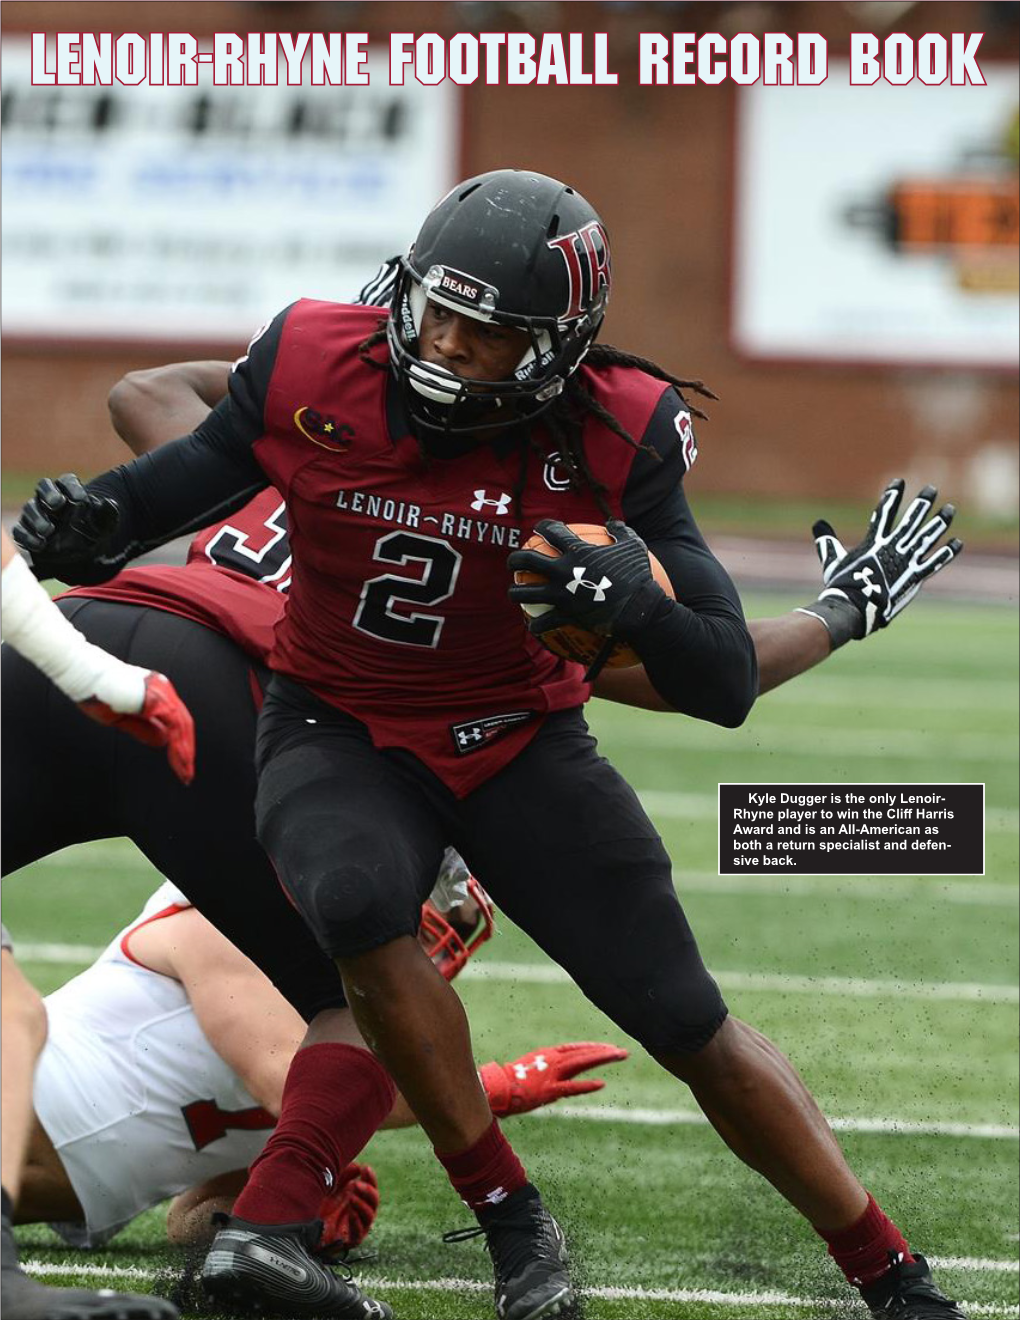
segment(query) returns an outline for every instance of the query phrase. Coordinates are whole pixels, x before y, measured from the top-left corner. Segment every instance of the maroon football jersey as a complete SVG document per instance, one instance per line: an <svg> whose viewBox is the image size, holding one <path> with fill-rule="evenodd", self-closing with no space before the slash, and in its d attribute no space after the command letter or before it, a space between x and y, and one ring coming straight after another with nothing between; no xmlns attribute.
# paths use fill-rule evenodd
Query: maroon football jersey
<svg viewBox="0 0 1020 1320"><path fill-rule="evenodd" d="M363 360L357 348L377 325L379 310L304 300L293 305L256 338L230 380L234 426L250 440L260 466L286 501L293 561L287 609L276 632L270 665L367 725L377 746L407 747L461 796L510 761L533 736L547 712L582 704L590 693L579 667L550 654L528 633L521 609L508 599L507 552L521 545L541 518L602 524L606 519L590 489L572 489L561 466L510 441L480 444L456 459L425 458L388 401L389 372ZM643 437L667 390L674 400L672 442L678 451L684 439L678 416L691 420L667 384L635 370L582 370L583 382L635 437ZM638 451L592 417L585 422L585 453L615 515L623 516L628 479ZM662 481L676 487L676 468L662 463ZM527 464L519 510L512 494L521 478L523 460ZM385 368L386 348L380 344L373 356Z"/></svg>
<svg viewBox="0 0 1020 1320"><path fill-rule="evenodd" d="M72 590L67 595L103 599L164 610L204 625L228 636L257 662L266 663L273 644L273 632L283 613L289 579L290 558L284 504L277 491L268 488L228 519L202 532L190 545L186 566L144 566L125 569L108 583Z"/></svg>

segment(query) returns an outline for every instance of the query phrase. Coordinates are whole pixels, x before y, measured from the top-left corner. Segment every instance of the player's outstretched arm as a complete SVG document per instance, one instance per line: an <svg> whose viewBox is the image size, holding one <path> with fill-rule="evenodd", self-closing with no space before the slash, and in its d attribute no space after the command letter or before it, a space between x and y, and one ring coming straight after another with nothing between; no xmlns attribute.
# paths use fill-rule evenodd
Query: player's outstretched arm
<svg viewBox="0 0 1020 1320"><path fill-rule="evenodd" d="M226 395L231 364L226 361L206 360L170 364L155 368L130 372L117 382L108 395L108 406L114 429L137 456L196 429L211 411Z"/></svg>
<svg viewBox="0 0 1020 1320"><path fill-rule="evenodd" d="M902 479L888 485L872 515L866 535L854 549L847 551L827 521L817 521L812 529L823 572L823 590L814 603L782 616L749 621L748 628L756 648L760 695L810 669L851 640L859 640L888 625L915 597L926 580L952 563L964 547L955 537L939 545L955 514L954 506L946 504L930 517L938 492L934 486L924 486L897 522L904 486ZM640 667L604 672L595 685L594 695L647 709L669 710Z"/></svg>
<svg viewBox="0 0 1020 1320"><path fill-rule="evenodd" d="M925 485L899 516L905 485L901 478L889 483L872 513L867 531L860 543L848 552L826 520L816 521L812 530L822 569L823 589L814 603L775 619L760 620L750 625L759 659L760 691L769 691L806 670L851 640L861 640L887 625L915 598L925 581L952 563L964 547L958 538L942 541L955 516L955 507L947 503L932 514L938 492L932 485Z"/></svg>
<svg viewBox="0 0 1020 1320"><path fill-rule="evenodd" d="M136 454L145 453L198 427L205 417L227 394L231 362L204 359L129 372L115 385L108 396L108 405L115 430ZM400 266L400 256L394 256L386 261L351 301L357 305L389 307Z"/></svg>
<svg viewBox="0 0 1020 1320"><path fill-rule="evenodd" d="M285 1078L292 1059L305 1034L305 1022L254 963L193 907L140 927L131 934L131 954L150 969L178 980L184 987L202 1032L215 1051L234 1071L257 1103L275 1116L279 1114Z"/></svg>

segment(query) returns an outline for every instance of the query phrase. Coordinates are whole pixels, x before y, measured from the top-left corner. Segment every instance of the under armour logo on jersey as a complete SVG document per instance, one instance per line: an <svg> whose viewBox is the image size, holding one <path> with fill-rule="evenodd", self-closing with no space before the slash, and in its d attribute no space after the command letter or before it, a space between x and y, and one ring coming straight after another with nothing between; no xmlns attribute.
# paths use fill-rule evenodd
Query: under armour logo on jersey
<svg viewBox="0 0 1020 1320"><path fill-rule="evenodd" d="M475 498L470 506L472 510L480 512L487 508L493 508L496 514L500 516L507 514L512 502L512 495L503 492L496 498L489 498L486 489L475 489L474 494Z"/></svg>
<svg viewBox="0 0 1020 1320"><path fill-rule="evenodd" d="M566 590L574 595L582 587L593 590L593 602L600 603L605 600L605 591L613 586L612 581L607 577L603 577L599 583L588 580L584 577L586 570L584 566L579 566L572 569L574 580L566 585Z"/></svg>
<svg viewBox="0 0 1020 1320"><path fill-rule="evenodd" d="M881 585L874 580L872 567L867 566L853 573L854 580L862 583L862 590L865 596L869 598L875 595L881 595Z"/></svg>
<svg viewBox="0 0 1020 1320"><path fill-rule="evenodd" d="M526 1080L529 1069L532 1069L537 1072L542 1072L548 1070L548 1064L543 1054L538 1054L531 1063L517 1062L513 1064L513 1069L515 1077L521 1081Z"/></svg>
<svg viewBox="0 0 1020 1320"><path fill-rule="evenodd" d="M331 1169L325 1168L323 1171L323 1179L327 1190L331 1190L334 1185L334 1176Z"/></svg>
<svg viewBox="0 0 1020 1320"><path fill-rule="evenodd" d="M456 730L456 739L459 746L466 747L481 741L484 735L480 727L476 725L469 728L460 728Z"/></svg>

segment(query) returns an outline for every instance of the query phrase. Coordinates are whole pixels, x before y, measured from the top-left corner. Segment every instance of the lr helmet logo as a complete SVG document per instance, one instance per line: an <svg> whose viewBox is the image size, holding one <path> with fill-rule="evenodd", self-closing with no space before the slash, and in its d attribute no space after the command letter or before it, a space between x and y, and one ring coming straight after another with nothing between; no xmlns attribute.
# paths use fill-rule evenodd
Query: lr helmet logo
<svg viewBox="0 0 1020 1320"><path fill-rule="evenodd" d="M574 595L582 587L593 590L593 602L602 603L606 598L605 594L606 590L612 587L612 581L607 577L603 576L600 582L596 583L584 577L586 570L584 566L573 567L573 581L566 584L566 590Z"/></svg>
<svg viewBox="0 0 1020 1320"><path fill-rule="evenodd" d="M603 290L607 297L611 282L611 266L608 239L599 221L592 221L578 230L547 241L547 246L560 252L565 262L568 282L567 304L561 314L561 320L568 321L575 319L599 301Z"/></svg>

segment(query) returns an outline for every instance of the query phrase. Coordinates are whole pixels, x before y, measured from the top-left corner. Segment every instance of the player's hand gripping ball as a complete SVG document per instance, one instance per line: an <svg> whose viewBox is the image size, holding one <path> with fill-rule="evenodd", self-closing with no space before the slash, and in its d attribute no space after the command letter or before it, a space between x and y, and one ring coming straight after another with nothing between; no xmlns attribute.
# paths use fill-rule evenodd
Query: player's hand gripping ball
<svg viewBox="0 0 1020 1320"><path fill-rule="evenodd" d="M570 524L564 529L572 537L594 547L618 546L622 540L619 528L633 537L641 551L640 559L646 562L651 576L645 575L643 562L633 581L624 581L631 576L613 567L603 571L586 563L580 546L569 552L559 548L537 532L528 539L522 550L529 552L532 565L536 553L556 560L566 555L570 563L569 578L559 586L563 604L591 607L597 615L600 605L608 603L618 593L628 605L642 585L636 579L641 577L673 599L675 594L664 567L623 524L613 523L617 536L599 524ZM585 628L578 623L561 622L546 630L531 629L535 636L551 652L589 668L617 629L612 626ZM631 667L641 663L640 657L622 636L602 663L611 668ZM553 603L519 600L522 609L529 619L538 619L558 608ZM513 576L517 587L550 582L550 578L532 569L516 569Z"/></svg>

